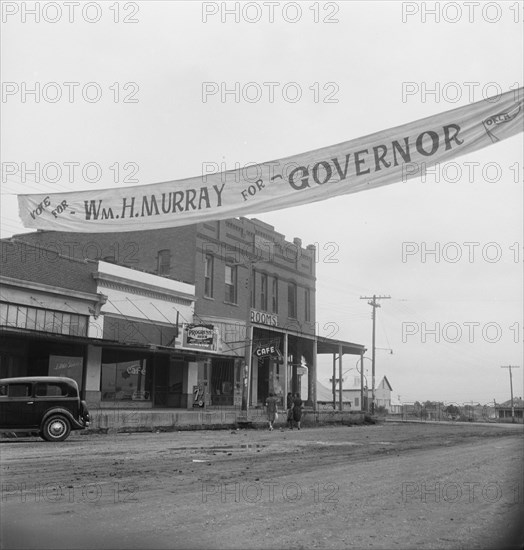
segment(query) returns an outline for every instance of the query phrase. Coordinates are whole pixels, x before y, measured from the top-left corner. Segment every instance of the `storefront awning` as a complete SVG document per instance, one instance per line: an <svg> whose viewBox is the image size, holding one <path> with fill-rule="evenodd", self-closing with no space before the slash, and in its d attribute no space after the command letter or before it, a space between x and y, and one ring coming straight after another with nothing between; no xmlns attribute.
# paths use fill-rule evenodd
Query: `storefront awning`
<svg viewBox="0 0 524 550"><path fill-rule="evenodd" d="M317 339L317 354L337 354L341 352L342 354L359 355L363 354L368 350L365 346L358 344L319 336Z"/></svg>

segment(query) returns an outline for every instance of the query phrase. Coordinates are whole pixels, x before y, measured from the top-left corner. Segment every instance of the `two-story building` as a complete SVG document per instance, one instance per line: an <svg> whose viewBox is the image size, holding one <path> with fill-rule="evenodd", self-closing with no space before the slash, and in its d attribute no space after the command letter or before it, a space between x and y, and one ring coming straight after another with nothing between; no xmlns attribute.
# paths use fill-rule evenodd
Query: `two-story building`
<svg viewBox="0 0 524 550"><path fill-rule="evenodd" d="M199 355L194 397L197 403L206 406L234 406L243 408L261 406L270 392L280 397L283 406L286 392L296 393L307 387L307 395L301 395L310 406L316 402L316 358L319 353L362 355L364 349L361 345L331 340L317 334L315 319L316 248L312 245L304 247L298 237L289 242L271 226L256 219L236 218L166 229L117 233L89 234L41 231L16 236L15 241L34 243L80 260L100 260L193 285L195 289L194 318L182 327L181 338L170 345Z"/></svg>

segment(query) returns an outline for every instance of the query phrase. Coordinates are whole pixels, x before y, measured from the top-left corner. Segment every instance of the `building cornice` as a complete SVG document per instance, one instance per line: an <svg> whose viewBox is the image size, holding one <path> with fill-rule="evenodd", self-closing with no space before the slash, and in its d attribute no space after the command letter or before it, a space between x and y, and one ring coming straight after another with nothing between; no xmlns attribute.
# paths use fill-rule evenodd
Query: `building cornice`
<svg viewBox="0 0 524 550"><path fill-rule="evenodd" d="M36 291L68 298L74 298L82 301L91 302L100 302L105 303L106 299L105 295L101 293L91 293L59 287L20 279L3 276L0 276L0 285L23 289L29 291Z"/></svg>
<svg viewBox="0 0 524 550"><path fill-rule="evenodd" d="M113 275L97 272L92 276L99 282L100 286L126 292L132 294L138 294L171 302L189 306L196 300L195 296L178 291L163 288L143 282L134 281Z"/></svg>

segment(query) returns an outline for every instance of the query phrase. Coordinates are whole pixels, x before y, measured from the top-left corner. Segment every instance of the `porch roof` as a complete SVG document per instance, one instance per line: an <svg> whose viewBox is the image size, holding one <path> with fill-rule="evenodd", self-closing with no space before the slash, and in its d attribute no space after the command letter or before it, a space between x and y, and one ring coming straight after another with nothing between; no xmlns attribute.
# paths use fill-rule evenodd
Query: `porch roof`
<svg viewBox="0 0 524 550"><path fill-rule="evenodd" d="M363 345L325 337L317 336L317 354L337 354L341 351L342 355L348 354L355 355L360 355L365 353L368 349Z"/></svg>

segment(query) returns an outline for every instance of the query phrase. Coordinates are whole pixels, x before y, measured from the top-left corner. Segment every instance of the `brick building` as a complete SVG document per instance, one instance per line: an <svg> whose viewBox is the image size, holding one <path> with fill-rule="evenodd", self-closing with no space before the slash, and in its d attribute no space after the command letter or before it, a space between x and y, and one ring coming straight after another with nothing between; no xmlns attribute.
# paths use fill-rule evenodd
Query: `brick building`
<svg viewBox="0 0 524 550"><path fill-rule="evenodd" d="M195 296L193 286L98 260L85 261L61 256L55 251L30 244L2 241L2 265L0 303L0 378L22 376L67 376L76 380L83 396L92 408L122 406L132 402L133 408L148 408L154 406L168 406L168 398L178 406L186 406L192 395L198 368L197 353L190 354L172 346L178 337L177 321L181 316L192 320Z"/></svg>
<svg viewBox="0 0 524 550"><path fill-rule="evenodd" d="M316 402L316 358L318 353L362 354L364 346L318 337L315 322L316 249L312 245L303 247L300 238L288 241L271 226L256 219L236 218L175 228L121 233L104 233L90 234L42 231L20 235L12 239L13 244L32 243L77 259L98 259L195 286L194 319L184 319L180 324L181 338L175 343L178 350L199 353L194 398L207 407L217 406L252 407L261 406L270 392L280 397L282 405L287 392L307 392L302 398L311 405Z"/></svg>

